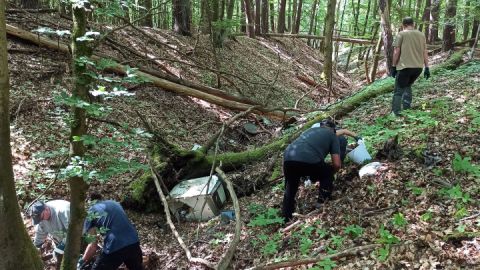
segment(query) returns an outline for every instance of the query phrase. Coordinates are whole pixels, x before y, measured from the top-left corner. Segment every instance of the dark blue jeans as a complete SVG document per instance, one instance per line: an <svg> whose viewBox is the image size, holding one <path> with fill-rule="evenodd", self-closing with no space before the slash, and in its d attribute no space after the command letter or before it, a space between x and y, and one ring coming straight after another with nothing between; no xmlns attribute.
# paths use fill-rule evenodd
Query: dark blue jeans
<svg viewBox="0 0 480 270"><path fill-rule="evenodd" d="M91 270L115 270L119 268L122 263L126 263L125 264L129 270L143 270L143 265L142 252L139 243L137 243L124 247L119 250L109 254L101 253L97 258Z"/></svg>
<svg viewBox="0 0 480 270"><path fill-rule="evenodd" d="M393 97L392 102L392 110L396 116L400 113L402 109L410 109L413 97L412 96L412 90L411 86L419 76L423 70L420 68L407 68L399 71L396 77L395 81L395 85Z"/></svg>

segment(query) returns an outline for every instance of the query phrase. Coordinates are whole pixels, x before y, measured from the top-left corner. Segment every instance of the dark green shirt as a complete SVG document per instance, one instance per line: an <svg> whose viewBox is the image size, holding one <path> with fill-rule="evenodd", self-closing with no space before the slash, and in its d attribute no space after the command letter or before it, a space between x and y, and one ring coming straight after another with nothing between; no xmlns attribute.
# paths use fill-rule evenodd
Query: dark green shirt
<svg viewBox="0 0 480 270"><path fill-rule="evenodd" d="M308 163L312 164L322 162L328 154L339 154L340 152L339 142L337 137L331 129L327 128L317 128L311 128L302 133L298 138L287 147L284 153L284 161L295 161Z"/></svg>

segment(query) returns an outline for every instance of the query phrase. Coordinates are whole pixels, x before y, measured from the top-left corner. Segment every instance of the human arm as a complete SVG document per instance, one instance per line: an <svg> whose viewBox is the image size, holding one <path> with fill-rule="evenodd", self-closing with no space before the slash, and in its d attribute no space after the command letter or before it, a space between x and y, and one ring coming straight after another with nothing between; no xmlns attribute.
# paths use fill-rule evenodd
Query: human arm
<svg viewBox="0 0 480 270"><path fill-rule="evenodd" d="M34 239L33 244L34 242L35 247L39 248L42 246L48 235L48 232L40 225L42 224L37 224L35 227L35 232Z"/></svg>
<svg viewBox="0 0 480 270"><path fill-rule="evenodd" d="M335 172L339 171L341 167L341 163L342 163L341 161L340 154L332 154L331 157L332 165Z"/></svg>
<svg viewBox="0 0 480 270"><path fill-rule="evenodd" d="M92 236L96 239L94 241L88 244L83 255L82 260L85 262L87 262L91 260L95 254L98 247L96 237L96 227L92 228L88 231L88 235Z"/></svg>
<svg viewBox="0 0 480 270"><path fill-rule="evenodd" d="M358 135L358 134L347 129L339 129L341 130L337 130L336 133L337 136L341 136L346 135L351 137L358 141L358 140L362 138Z"/></svg>
<svg viewBox="0 0 480 270"><path fill-rule="evenodd" d="M392 66L395 67L396 67L400 58L401 53L401 49L398 45L398 47L394 47L393 57L392 62Z"/></svg>

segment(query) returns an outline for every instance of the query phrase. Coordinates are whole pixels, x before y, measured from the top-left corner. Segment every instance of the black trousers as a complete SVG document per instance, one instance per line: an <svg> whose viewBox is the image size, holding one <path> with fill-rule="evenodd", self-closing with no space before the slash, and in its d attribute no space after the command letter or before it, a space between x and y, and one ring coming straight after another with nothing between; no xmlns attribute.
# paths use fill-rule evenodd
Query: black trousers
<svg viewBox="0 0 480 270"><path fill-rule="evenodd" d="M126 263L125 264L129 270L143 270L143 266L142 253L139 243L134 244L130 245L123 248L110 254L103 253L98 256L91 270L115 270L119 268L122 263Z"/></svg>
<svg viewBox="0 0 480 270"><path fill-rule="evenodd" d="M334 170L332 166L323 162L313 164L309 163L294 161L284 161L283 167L285 182L285 190L282 208L282 214L286 222L291 219L295 208L295 199L300 183L300 177L309 176L312 182L320 182L318 202L322 202L330 198L333 190ZM346 148L348 141L343 135L338 137L340 148L340 156L342 163L346 156Z"/></svg>

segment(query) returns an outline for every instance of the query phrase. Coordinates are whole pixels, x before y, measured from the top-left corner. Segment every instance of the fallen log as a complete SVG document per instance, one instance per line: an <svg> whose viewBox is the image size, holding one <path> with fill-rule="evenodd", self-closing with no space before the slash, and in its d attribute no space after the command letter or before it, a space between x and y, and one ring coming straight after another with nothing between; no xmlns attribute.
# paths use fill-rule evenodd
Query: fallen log
<svg viewBox="0 0 480 270"><path fill-rule="evenodd" d="M266 34L262 34L262 36L271 37L292 38L313 39L318 39L322 40L326 38L324 36L320 36L303 34L288 34L272 33L268 33ZM359 44L370 45L375 45L375 43L370 40L353 38L342 37L336 36L338 37L332 37L333 41L338 41L342 42ZM243 33L236 33L231 35L235 36L241 36L246 35Z"/></svg>
<svg viewBox="0 0 480 270"><path fill-rule="evenodd" d="M58 12L58 9L42 8L44 9L17 9L13 8L11 9L7 9L6 12L7 14L20 13L53 13Z"/></svg>
<svg viewBox="0 0 480 270"><path fill-rule="evenodd" d="M202 89L196 89L194 84L182 85L179 81L172 78L167 79L158 77L154 75L141 71L135 71L136 75L147 79L154 85L163 89L182 95L194 97L211 103L220 106L233 110L244 111L249 109L252 105L257 103L253 101L245 103L246 99L232 95L218 89L204 86L200 87ZM6 24L7 34L29 41L45 48L56 50L66 53L70 52L69 47L65 44L32 33L11 25ZM280 120L286 120L292 116L291 110L287 108L268 108L259 106L252 113L264 115ZM105 70L122 75L127 75L127 67L120 64L114 64ZM92 60L99 60L101 57L97 55L93 55ZM202 91L208 89L208 91Z"/></svg>

